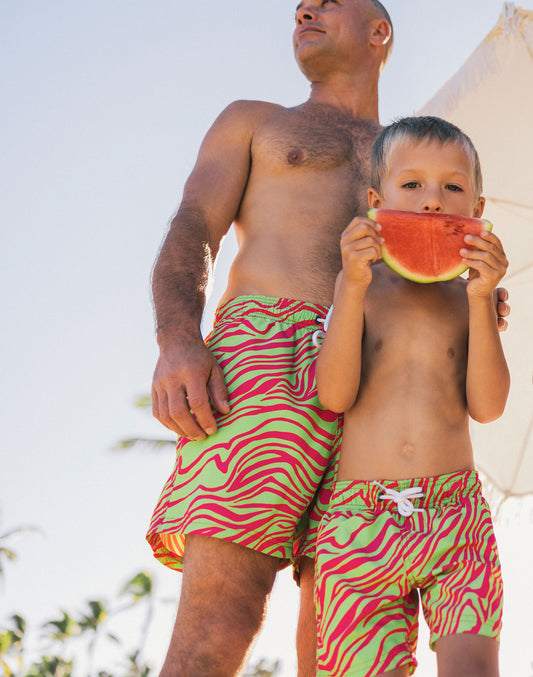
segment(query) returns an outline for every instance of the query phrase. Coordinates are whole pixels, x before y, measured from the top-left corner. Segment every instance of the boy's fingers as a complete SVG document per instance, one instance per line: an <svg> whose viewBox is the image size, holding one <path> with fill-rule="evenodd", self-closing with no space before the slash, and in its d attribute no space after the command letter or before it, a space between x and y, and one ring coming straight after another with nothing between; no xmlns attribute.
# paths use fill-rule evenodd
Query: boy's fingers
<svg viewBox="0 0 533 677"><path fill-rule="evenodd" d="M341 237L342 240L351 241L359 238L365 235L374 235L379 238L378 232L382 227L374 222L367 219L358 219L351 222L351 224L346 228Z"/></svg>
<svg viewBox="0 0 533 677"><path fill-rule="evenodd" d="M341 247L343 251L359 251L365 249L369 247L381 248L381 243L380 239L367 235L365 237L348 242L343 242L342 247Z"/></svg>
<svg viewBox="0 0 533 677"><path fill-rule="evenodd" d="M497 271L505 271L508 265L507 259L504 256L503 258L496 255L491 251L476 249L472 250L468 249L461 249L460 253L464 261L469 265L474 261L481 261L491 268Z"/></svg>
<svg viewBox="0 0 533 677"><path fill-rule="evenodd" d="M507 263L507 259L503 250L501 243L497 237L491 233L487 232L478 237L478 236L469 235L465 236L465 242L477 250L490 252L503 263Z"/></svg>

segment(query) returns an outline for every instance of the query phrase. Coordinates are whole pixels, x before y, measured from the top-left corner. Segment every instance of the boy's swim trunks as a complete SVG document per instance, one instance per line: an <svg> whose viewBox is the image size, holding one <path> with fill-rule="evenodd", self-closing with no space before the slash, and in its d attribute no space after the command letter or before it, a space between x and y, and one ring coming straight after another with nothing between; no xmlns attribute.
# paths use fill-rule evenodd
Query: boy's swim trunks
<svg viewBox="0 0 533 677"><path fill-rule="evenodd" d="M199 443L179 438L174 470L164 488L153 515L147 538L157 558L170 568L182 570L185 534L192 533L222 538L281 559L280 566L292 558L307 522L307 512L338 439L340 426L339 417L319 405L314 376L317 348L313 346L312 335L322 327L316 319L325 317L328 308L300 301L248 296L232 299L218 309L213 333L205 340L221 366L229 389L231 412L226 415L216 414L218 431Z"/></svg>
<svg viewBox="0 0 533 677"><path fill-rule="evenodd" d="M418 607L420 595L425 618L431 631L431 647L441 637L453 634L471 633L499 639L502 609L502 580L495 538L489 509L481 494L481 485L476 472L463 472L437 477L412 480L372 482L341 482L336 484L328 514L322 520L318 535L315 586L319 634L318 643L318 675L370 677L408 664L412 673L416 665L415 654L418 629Z"/></svg>

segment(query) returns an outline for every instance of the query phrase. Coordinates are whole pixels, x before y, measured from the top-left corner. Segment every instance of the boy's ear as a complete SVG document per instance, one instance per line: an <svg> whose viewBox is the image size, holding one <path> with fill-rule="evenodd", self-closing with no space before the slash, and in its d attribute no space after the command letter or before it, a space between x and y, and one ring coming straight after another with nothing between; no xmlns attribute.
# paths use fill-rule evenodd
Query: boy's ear
<svg viewBox="0 0 533 677"><path fill-rule="evenodd" d="M485 205L485 201L486 202L484 197L480 197L474 209L473 217L477 218L481 218L482 215L484 210Z"/></svg>
<svg viewBox="0 0 533 677"><path fill-rule="evenodd" d="M372 209L377 208L381 208L382 204L382 200L380 196L376 190L372 186L367 190L368 202L368 206Z"/></svg>

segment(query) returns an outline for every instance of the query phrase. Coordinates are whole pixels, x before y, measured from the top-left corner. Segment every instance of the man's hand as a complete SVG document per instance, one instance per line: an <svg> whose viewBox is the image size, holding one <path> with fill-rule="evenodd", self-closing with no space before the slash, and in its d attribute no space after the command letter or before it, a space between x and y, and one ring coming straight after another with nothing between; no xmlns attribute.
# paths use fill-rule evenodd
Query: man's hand
<svg viewBox="0 0 533 677"><path fill-rule="evenodd" d="M179 435L195 441L201 440L215 432L217 427L212 407L224 414L229 413L228 392L221 369L216 359L202 341L192 341L186 344L162 350L155 369L152 388L152 403L153 415L165 426Z"/></svg>
<svg viewBox="0 0 533 677"><path fill-rule="evenodd" d="M507 289L500 287L496 289L497 295L497 305L498 323L498 327L499 331L504 331L508 328L508 323L505 318L509 316L510 312L510 307L507 303L509 296Z"/></svg>

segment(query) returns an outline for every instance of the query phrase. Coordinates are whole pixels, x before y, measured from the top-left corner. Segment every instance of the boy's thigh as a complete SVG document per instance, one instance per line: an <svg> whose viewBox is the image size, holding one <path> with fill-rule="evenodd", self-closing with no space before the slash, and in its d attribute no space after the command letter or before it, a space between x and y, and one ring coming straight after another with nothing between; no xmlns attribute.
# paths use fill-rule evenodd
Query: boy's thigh
<svg viewBox="0 0 533 677"><path fill-rule="evenodd" d="M460 634L443 637L434 644L437 655L438 671L439 677L498 677L499 673L498 665L499 643L496 639L484 636L472 634Z"/></svg>
<svg viewBox="0 0 533 677"><path fill-rule="evenodd" d="M404 570L401 539L395 520L386 514L369 516L364 512L329 515L322 521L317 547L315 586L318 629L318 676L356 676L390 674L396 677L406 674L416 665L415 652L418 630L418 591L410 589Z"/></svg>
<svg viewBox="0 0 533 677"><path fill-rule="evenodd" d="M421 595L424 615L431 632L431 645L434 649L438 640L451 636L468 634L498 640L501 629L503 602L503 586L498 552L490 512L483 499L475 497L456 508L448 507L441 518L442 524L435 527L435 532L439 537L438 542L431 551L432 555L425 563L426 576L422 576Z"/></svg>

